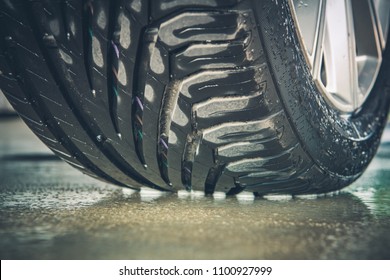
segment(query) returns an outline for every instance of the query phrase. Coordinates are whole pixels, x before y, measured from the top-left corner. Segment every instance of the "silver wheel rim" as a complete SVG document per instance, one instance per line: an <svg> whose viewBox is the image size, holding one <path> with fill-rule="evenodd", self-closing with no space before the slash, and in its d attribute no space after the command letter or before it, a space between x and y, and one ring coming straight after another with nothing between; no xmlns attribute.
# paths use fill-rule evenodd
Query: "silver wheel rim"
<svg viewBox="0 0 390 280"><path fill-rule="evenodd" d="M390 11L390 0L313 0L309 1L297 0L289 0L301 44L314 81L319 89L330 103L342 112L351 113L361 108L371 91L377 77L382 61L382 53L384 49L389 31Z"/></svg>

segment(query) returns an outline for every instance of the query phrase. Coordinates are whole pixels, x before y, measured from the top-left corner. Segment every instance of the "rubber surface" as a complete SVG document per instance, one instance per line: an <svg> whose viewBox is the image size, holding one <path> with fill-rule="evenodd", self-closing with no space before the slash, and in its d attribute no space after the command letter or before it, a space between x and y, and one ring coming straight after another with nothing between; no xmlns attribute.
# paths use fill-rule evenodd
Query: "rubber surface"
<svg viewBox="0 0 390 280"><path fill-rule="evenodd" d="M349 122L344 123L334 110L325 105L309 78L295 36L288 8L284 0L281 5L272 1L217 1L213 0L189 1L118 1L68 1L1 1L0 87L27 124L41 140L59 156L86 174L120 185L135 188L146 186L168 190L200 190L210 193L221 191L233 194L245 190L259 194L280 192L293 194L325 192L341 188L360 176L375 152L388 108L388 78L384 95L372 94L376 107L370 103L353 124L357 133L370 133L369 141L362 141L350 133ZM349 144L332 147L337 133L341 133ZM358 155L367 150L364 162ZM341 152L359 144L359 149ZM297 75L292 83L290 75ZM287 21L275 21L283 17Z"/></svg>

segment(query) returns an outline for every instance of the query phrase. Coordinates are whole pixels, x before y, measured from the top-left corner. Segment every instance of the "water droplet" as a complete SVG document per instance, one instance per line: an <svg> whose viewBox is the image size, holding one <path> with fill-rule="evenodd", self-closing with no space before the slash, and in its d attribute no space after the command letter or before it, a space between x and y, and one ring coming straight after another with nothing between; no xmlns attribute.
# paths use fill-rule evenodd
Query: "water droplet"
<svg viewBox="0 0 390 280"><path fill-rule="evenodd" d="M51 34L49 34L45 33L42 39L43 39L43 41L46 47L53 48L57 47L57 43L55 37Z"/></svg>
<svg viewBox="0 0 390 280"><path fill-rule="evenodd" d="M5 37L5 41L7 45L7 47L11 48L14 47L15 47L15 43L12 37L11 36L7 36Z"/></svg>

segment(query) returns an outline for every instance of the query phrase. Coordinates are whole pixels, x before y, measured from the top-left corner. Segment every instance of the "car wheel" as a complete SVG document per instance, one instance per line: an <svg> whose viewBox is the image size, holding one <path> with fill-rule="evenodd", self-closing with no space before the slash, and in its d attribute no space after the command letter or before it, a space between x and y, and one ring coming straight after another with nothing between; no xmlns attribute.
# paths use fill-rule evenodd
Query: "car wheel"
<svg viewBox="0 0 390 280"><path fill-rule="evenodd" d="M375 154L386 119L389 106L389 51L385 47L389 24L389 3L383 0L365 1L313 1L308 5L294 0L262 1L238 0L128 1L1 1L0 87L20 116L34 132L53 152L84 173L118 185L136 188L147 186L165 190L201 190L208 194L218 191L234 194L244 190L258 194L277 193L299 194L328 192L345 187L360 176Z"/></svg>

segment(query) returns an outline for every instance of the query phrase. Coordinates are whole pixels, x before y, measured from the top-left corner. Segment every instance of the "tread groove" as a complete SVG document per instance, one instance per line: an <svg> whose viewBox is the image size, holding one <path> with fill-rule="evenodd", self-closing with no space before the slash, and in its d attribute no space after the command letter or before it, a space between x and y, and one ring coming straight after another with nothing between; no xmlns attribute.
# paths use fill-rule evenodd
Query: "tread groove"
<svg viewBox="0 0 390 280"><path fill-rule="evenodd" d="M168 173L169 164L168 162L169 138L171 127L173 111L178 101L179 93L180 81L171 80L165 89L162 99L160 114L158 124L158 159L161 175L168 185L172 185Z"/></svg>
<svg viewBox="0 0 390 280"><path fill-rule="evenodd" d="M135 61L135 67L133 77L134 84L133 85L133 92L134 96L132 102L132 126L135 145L137 154L139 159L146 169L147 167L143 149L143 132L144 96L144 92L146 81L146 75L148 71L148 63L150 54L149 51L145 51L145 49L149 50L149 45L154 45L157 39L156 29L149 29L146 25L142 30L140 34L139 45L138 44L137 55Z"/></svg>
<svg viewBox="0 0 390 280"><path fill-rule="evenodd" d="M84 53L83 54L85 69L90 90L90 93L96 98L96 90L95 90L91 73L92 69L90 62L92 59L92 49L85 46L92 46L92 36L91 23L92 19L91 18L93 14L92 0L82 0L83 14L83 19L82 24L83 34L83 38L84 42L83 43L84 47L83 49Z"/></svg>
<svg viewBox="0 0 390 280"><path fill-rule="evenodd" d="M108 43L107 41L108 46L107 50L108 50L107 58L108 56L107 67L107 81L108 95L109 111L112 123L115 131L121 139L121 135L118 122L118 101L119 97L118 88L118 75L119 67L120 51L118 47L120 43L119 42L119 33L115 30L117 25L116 21L119 15L118 8L118 0L110 0L109 5L109 10Z"/></svg>

